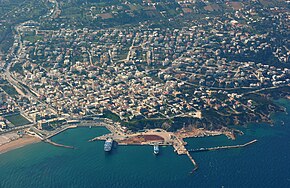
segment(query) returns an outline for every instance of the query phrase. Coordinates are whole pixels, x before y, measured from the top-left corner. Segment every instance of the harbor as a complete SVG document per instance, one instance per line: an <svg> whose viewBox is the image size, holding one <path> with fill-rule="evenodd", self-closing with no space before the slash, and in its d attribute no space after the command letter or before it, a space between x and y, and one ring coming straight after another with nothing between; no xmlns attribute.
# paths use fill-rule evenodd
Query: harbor
<svg viewBox="0 0 290 188"><path fill-rule="evenodd" d="M175 152L179 155L187 155L193 165L193 169L190 173L192 174L194 172L198 169L198 165L190 153L192 152L207 151L227 149L242 148L248 146L258 141L256 139L241 145L224 146L220 146L208 148L190 149L185 148L187 144L184 140L184 138L196 137L207 136L215 136L223 134L227 136L230 139L234 140L234 135L228 132L210 131L199 129L195 130L195 132L187 133L184 132L180 133L169 132L165 130L161 129L155 129L145 130L141 132L133 133L128 133L124 132L119 128L113 124L109 123L101 124L106 127L111 133L96 137L89 140L89 142L98 141L106 141L106 143L108 139L111 139L118 143L119 146L140 145L148 145L153 146L154 154L156 150L156 146L172 146ZM159 154L159 148L158 151Z"/></svg>
<svg viewBox="0 0 290 188"><path fill-rule="evenodd" d="M133 145L113 147L112 151L109 153L104 152L104 141L87 142L92 138L108 133L107 129L98 126L90 128L86 127L78 126L78 128L70 129L51 138L55 142L73 146L75 149L60 148L44 142L40 142L0 155L1 159L1 165L7 169L1 170L1 180L7 180L6 187L12 187L13 181L18 178L23 178L23 185L26 187L57 187L59 182L64 182L63 187L105 187L105 186L116 187L117 182L121 182L126 187L142 187L146 177L147 187L217 187L216 182L220 185L227 185L231 187L245 182L245 185L251 187L253 179L257 179L257 188L259 183L266 187L269 185L281 187L287 183L286 179L281 183L279 171L285 179L289 174L289 166L287 162L289 158L289 153L285 144L289 140L288 131L281 141L280 138L275 139L271 136L263 137L260 135L265 128L259 129L255 129L255 135L249 136L249 130L244 137L237 137L237 141L232 141L223 136L184 139L187 144L187 149L218 146L224 146L237 143L241 145L254 138L258 139L258 142L241 149L231 149L202 152L189 152L199 168L192 173L194 166L188 155L178 155L173 152L172 146L168 147L159 146L160 151L157 156L153 154L154 149L152 145ZM51 181L45 177L40 176L41 180L33 178L39 174L39 169L44 169L48 176L57 180L57 182ZM24 172L16 169L18 164L22 164ZM269 169L273 169L277 173L269 174ZM79 180L75 182L67 179L69 177ZM278 151L283 157L277 159ZM285 128L276 126L273 130ZM115 181L111 181L110 177L114 177ZM262 168L262 173L258 173L260 168ZM274 128L269 126L269 131ZM271 177L275 178L274 184ZM274 135L282 135L275 132ZM249 160L250 155L254 157ZM36 164L39 168L35 168Z"/></svg>
<svg viewBox="0 0 290 188"><path fill-rule="evenodd" d="M155 129L147 129L140 132L132 132L128 131L123 127L119 124L118 124L106 119L104 119L97 122L95 121L79 121L78 123L68 124L62 126L52 131L39 130L34 128L27 130L26 134L30 136L35 137L40 140L44 142L52 145L57 147L61 147L69 149L77 149L76 147L68 145L57 143L51 140L51 138L69 129L74 129L78 127L104 127L110 132L108 133L88 140L89 142L98 141L105 141L104 151L110 152L114 141L120 146L126 146L137 145L144 146L148 145L153 147L153 153L157 155L159 152L159 146L172 146L175 153L179 155L187 155L193 166L193 170L189 173L192 173L198 169L198 165L190 153L196 152L209 151L227 149L242 148L254 144L257 140L253 140L244 144L228 146L221 146L204 148L190 149L187 148L187 142L184 141L185 138L201 137L208 136L216 136L224 134L226 136L230 139L234 140L235 139L234 135L227 131L210 131L202 129L196 129L189 132L182 130L178 132L170 132L159 128Z"/></svg>

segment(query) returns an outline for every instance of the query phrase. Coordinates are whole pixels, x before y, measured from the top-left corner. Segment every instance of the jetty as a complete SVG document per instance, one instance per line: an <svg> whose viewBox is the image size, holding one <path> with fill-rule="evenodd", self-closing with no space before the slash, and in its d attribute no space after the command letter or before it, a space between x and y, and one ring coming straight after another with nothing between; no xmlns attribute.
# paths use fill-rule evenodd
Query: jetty
<svg viewBox="0 0 290 188"><path fill-rule="evenodd" d="M186 153L189 158L193 164L194 166L193 170L190 172L191 174L195 172L198 168L198 165L197 164L190 154L188 150Z"/></svg>
<svg viewBox="0 0 290 188"><path fill-rule="evenodd" d="M52 138L54 136L59 134L64 131L68 129L74 128L78 127L74 125L68 125L70 126L65 126L54 131L50 132L50 134L44 134L48 132L41 132L38 130L37 129L31 130L26 131L27 134L38 138L42 141L46 143L48 143L54 146L66 148L73 149L75 148L73 146L69 146L62 144L61 144L54 142L51 140L49 139Z"/></svg>
<svg viewBox="0 0 290 188"><path fill-rule="evenodd" d="M69 146L57 143L54 142L49 139L44 139L46 140L42 140L45 142L55 146L60 147L72 149L74 149L74 147L73 146Z"/></svg>
<svg viewBox="0 0 290 188"><path fill-rule="evenodd" d="M254 139L256 140L253 140L244 144L240 145L226 146L222 146L207 148L191 149L188 150L188 152L195 152L210 151L216 150L227 149L240 148L245 147L254 143L258 141L259 140Z"/></svg>
<svg viewBox="0 0 290 188"><path fill-rule="evenodd" d="M77 126L75 125L70 125L68 126L64 126L61 128L55 131L51 131L53 132L44 138L44 139L48 139L57 135L63 132L68 129L77 128Z"/></svg>
<svg viewBox="0 0 290 188"><path fill-rule="evenodd" d="M68 129L76 128L78 126L74 125L67 125L69 126L65 126L60 129L59 129L55 131L51 134L47 136L42 138L42 141L50 144L54 146L66 148L72 149L76 149L72 146L68 146L68 145L61 144L54 142L51 140L49 139L63 132Z"/></svg>

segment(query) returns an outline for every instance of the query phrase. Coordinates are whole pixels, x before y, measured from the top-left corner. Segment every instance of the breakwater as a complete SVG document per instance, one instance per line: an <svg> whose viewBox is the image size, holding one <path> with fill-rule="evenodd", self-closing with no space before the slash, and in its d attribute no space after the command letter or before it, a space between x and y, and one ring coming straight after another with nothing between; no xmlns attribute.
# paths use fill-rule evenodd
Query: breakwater
<svg viewBox="0 0 290 188"><path fill-rule="evenodd" d="M254 139L256 140L253 140L244 144L240 145L226 146L222 146L207 148L192 149L188 149L188 152L195 152L210 151L216 150L227 149L240 148L245 147L254 143L258 141L259 140Z"/></svg>
<svg viewBox="0 0 290 188"><path fill-rule="evenodd" d="M74 147L72 146L65 145L54 142L49 139L44 139L46 140L42 140L45 142L55 146L60 147L72 149L74 149Z"/></svg>

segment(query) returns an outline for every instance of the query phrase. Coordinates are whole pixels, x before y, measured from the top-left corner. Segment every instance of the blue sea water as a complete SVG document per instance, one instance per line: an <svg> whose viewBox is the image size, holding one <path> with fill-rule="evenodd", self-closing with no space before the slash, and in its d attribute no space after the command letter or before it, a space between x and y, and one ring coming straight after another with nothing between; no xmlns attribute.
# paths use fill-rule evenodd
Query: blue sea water
<svg viewBox="0 0 290 188"><path fill-rule="evenodd" d="M290 115L283 113L278 113L273 115L275 126L264 124L254 124L242 129L246 135L238 137L236 141L232 141L223 136L187 139L188 148L210 147L224 145L232 145L244 143L253 139L258 139L258 142L245 148L194 153L191 154L200 167L193 175L188 174L194 168L187 156L178 156L171 147L162 147L158 156L153 155L153 148L149 146L119 146L110 153L103 152L103 142L87 142L93 137L107 133L107 129L100 127L71 129L56 136L52 139L59 143L75 146L76 150L57 147L44 143L34 144L5 153L0 155L0 188L78 188L83 187L88 188L119 187L123 188L138 187L150 188L161 187L171 188L180 187L227 187L234 188L269 187L290 188ZM285 100L277 101L284 105L290 114L290 102ZM281 125L283 120L285 124Z"/></svg>

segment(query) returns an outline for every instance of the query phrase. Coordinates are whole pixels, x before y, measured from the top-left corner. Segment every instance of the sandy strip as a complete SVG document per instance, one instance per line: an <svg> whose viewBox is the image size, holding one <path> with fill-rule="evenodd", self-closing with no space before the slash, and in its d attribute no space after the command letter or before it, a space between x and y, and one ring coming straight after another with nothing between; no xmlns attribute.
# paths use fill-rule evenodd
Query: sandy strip
<svg viewBox="0 0 290 188"><path fill-rule="evenodd" d="M0 146L0 154L2 154L9 151L25 146L30 144L40 142L40 139L38 138L26 135L24 136L23 137L16 140L14 140L10 142Z"/></svg>

